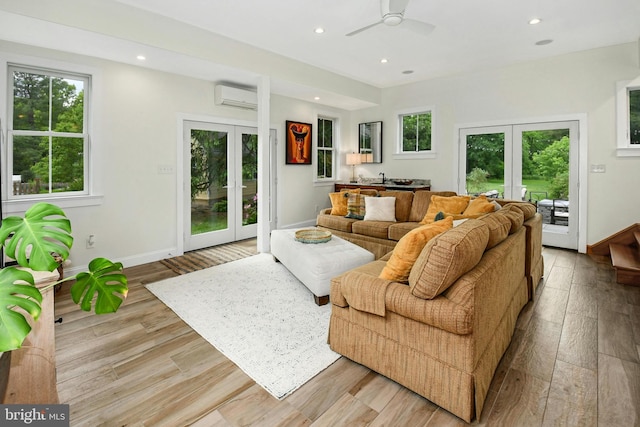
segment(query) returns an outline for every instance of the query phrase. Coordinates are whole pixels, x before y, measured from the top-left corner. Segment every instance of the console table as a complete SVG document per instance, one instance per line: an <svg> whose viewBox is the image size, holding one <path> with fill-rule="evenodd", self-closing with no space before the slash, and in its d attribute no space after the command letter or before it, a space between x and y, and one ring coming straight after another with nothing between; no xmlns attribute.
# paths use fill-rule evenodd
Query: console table
<svg viewBox="0 0 640 427"><path fill-rule="evenodd" d="M378 191L384 191L389 190L398 191L396 190L405 191L412 191L414 192L420 190L430 190L430 185L408 185L386 184L348 184L336 183L334 192L338 192L344 189L353 189L357 188L368 189L374 189Z"/></svg>
<svg viewBox="0 0 640 427"><path fill-rule="evenodd" d="M9 369L4 400L0 403L7 404L54 404L59 402L57 391L55 354L54 305L54 291L52 287L43 292L42 309L41 316L37 322L29 321L33 329L24 342L21 348L11 352ZM37 287L41 288L50 284L58 279L58 273L38 272L32 272Z"/></svg>

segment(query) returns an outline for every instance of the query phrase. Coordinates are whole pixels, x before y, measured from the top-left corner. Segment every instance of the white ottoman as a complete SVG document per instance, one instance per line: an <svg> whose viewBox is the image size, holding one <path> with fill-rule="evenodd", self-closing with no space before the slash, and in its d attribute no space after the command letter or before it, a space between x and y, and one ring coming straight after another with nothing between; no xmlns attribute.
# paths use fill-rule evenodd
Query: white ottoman
<svg viewBox="0 0 640 427"><path fill-rule="evenodd" d="M374 254L358 246L336 236L332 236L331 240L325 243L302 243L295 240L295 229L284 229L282 230L272 230L271 235L271 252L275 259L280 262L314 294L316 304L321 305L328 303L330 290L330 280L335 277L345 272L374 260Z"/></svg>

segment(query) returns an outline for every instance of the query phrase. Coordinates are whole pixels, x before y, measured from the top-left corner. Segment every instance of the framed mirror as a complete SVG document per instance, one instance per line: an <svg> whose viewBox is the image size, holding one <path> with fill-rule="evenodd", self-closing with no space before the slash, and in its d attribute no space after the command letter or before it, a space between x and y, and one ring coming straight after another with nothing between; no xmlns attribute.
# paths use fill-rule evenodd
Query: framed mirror
<svg viewBox="0 0 640 427"><path fill-rule="evenodd" d="M382 163L382 121L376 122L359 123L359 152L361 155L361 163Z"/></svg>

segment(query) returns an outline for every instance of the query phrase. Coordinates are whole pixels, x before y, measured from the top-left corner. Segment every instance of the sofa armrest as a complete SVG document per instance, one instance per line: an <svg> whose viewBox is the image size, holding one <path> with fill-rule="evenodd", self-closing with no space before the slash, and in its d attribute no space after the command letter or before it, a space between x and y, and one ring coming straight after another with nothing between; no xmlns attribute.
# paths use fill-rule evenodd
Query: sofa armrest
<svg viewBox="0 0 640 427"><path fill-rule="evenodd" d="M422 299L412 295L408 285L379 278L368 273L357 271L350 271L332 280L331 291L331 303L336 306L345 308L350 307L356 310L384 317L388 311L393 312L409 319L436 327L458 335L463 335L471 333L473 329L473 311L441 295L431 300Z"/></svg>
<svg viewBox="0 0 640 427"><path fill-rule="evenodd" d="M331 300L335 301L334 305L345 306L350 306L357 310L385 317L385 300L386 290L391 281L379 278L363 272L357 271L349 271L339 277L339 280L332 281L331 292Z"/></svg>

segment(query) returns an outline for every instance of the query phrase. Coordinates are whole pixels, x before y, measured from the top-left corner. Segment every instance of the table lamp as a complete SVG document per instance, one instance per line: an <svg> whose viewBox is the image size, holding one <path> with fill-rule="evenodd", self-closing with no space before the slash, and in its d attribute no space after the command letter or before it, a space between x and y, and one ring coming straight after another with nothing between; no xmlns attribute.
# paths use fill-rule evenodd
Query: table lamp
<svg viewBox="0 0 640 427"><path fill-rule="evenodd" d="M352 167L352 177L350 182L352 183L356 183L357 181L355 177L355 165L357 165L361 164L361 158L360 154L356 153L351 153L346 155L346 164Z"/></svg>

